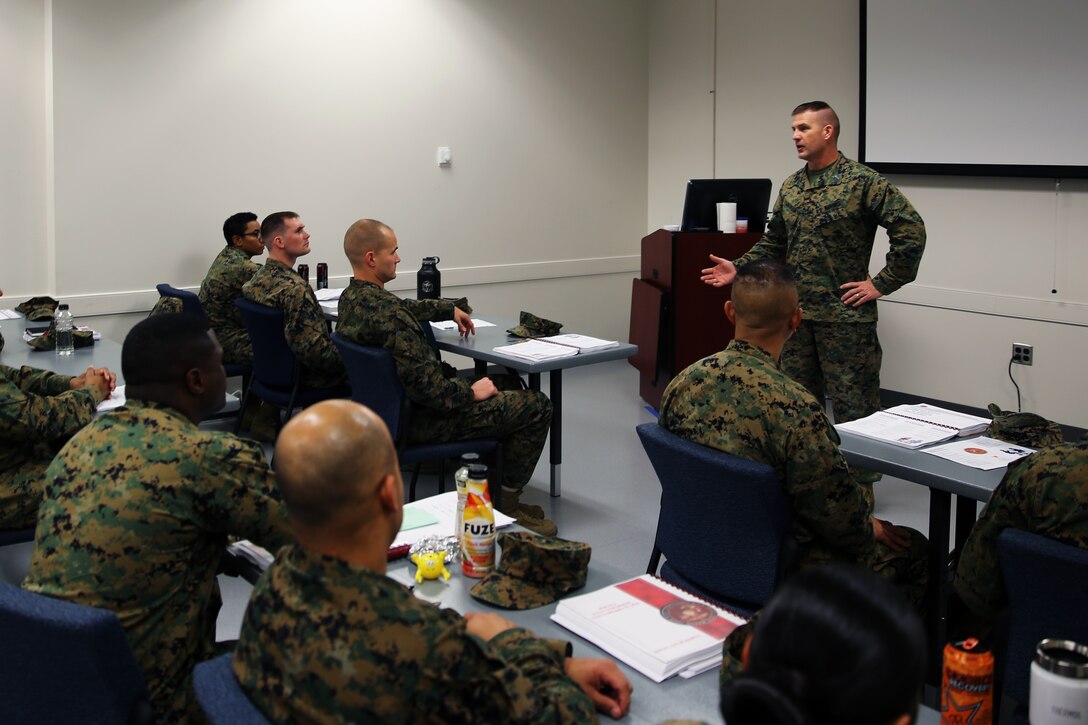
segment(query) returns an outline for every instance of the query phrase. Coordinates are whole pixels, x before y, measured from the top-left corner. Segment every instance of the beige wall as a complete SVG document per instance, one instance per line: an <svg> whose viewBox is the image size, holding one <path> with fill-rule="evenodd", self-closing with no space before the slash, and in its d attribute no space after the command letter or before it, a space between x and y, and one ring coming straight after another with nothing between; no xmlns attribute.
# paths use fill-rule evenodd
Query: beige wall
<svg viewBox="0 0 1088 725"><path fill-rule="evenodd" d="M340 247L345 228L360 216L379 218L396 228L402 245L402 286L412 288L421 256L439 254L448 288L483 296L505 284L511 291L497 314L514 315L524 307L598 335L626 336L627 290L615 300L610 276L634 277L646 211L647 12L644 1L376 0L102 0L0 0L0 26L21 38L0 76L14 82L26 122L1 134L32 149L19 165L0 169L2 189L30 187L36 198L19 206L23 235L39 239L55 223L55 265L45 243L14 257L5 238L4 264L42 270L33 277L6 273L2 286L11 298L49 292L117 338L152 305L157 281L195 288L223 242L219 228L233 211L298 210L313 234L310 265L327 260L334 279L350 273ZM439 169L434 158L438 145L452 147L453 165ZM55 165L46 163L47 143L55 147ZM47 168L55 174L55 192L44 179Z"/></svg>
<svg viewBox="0 0 1088 725"><path fill-rule="evenodd" d="M743 3L730 0L421 0L412 3L371 0L186 0L0 0L0 76L9 113L0 115L0 195L5 221L2 287L12 299L46 292L67 298L107 334L118 338L151 306L156 281L195 287L220 244L218 225L233 210L297 209L314 232L312 262L329 261L334 280L349 273L338 249L344 228L360 215L381 218L398 228L404 259L400 288L410 290L420 256L439 254L447 289L511 313L528 308L595 335L626 336L629 279L637 273L638 240L649 230L678 221L687 177L767 176L777 185L799 165L788 140L788 111L797 101L823 98L836 105L844 124L843 149L854 155L857 143L858 9L856 1ZM1088 354L1088 243L1088 183L1033 180L906 177L894 178L926 218L931 240L917 281L881 304L885 388L974 404L1015 405L1015 391L1006 375L1011 342L1035 344L1036 366L1015 369L1027 407L1067 423L1088 427L1088 406L1073 367ZM453 147L453 166L440 170L433 161L439 144Z"/></svg>
<svg viewBox="0 0 1088 725"><path fill-rule="evenodd" d="M1007 375L1010 350L1013 341L1035 345L1035 366L1012 368L1022 392L1024 407L1069 424L1088 428L1088 399L1078 371L1088 354L1088 243L1088 181L1062 181L1058 192L1052 180L899 176L893 178L926 219L929 241L918 280L881 303L880 333L885 353L882 382L884 388L978 406L993 402L1014 408L1017 394ZM689 58L691 69L659 60L651 52L650 95L695 96L704 87L707 65L716 62L716 112L693 105L689 113L670 127L666 121L681 114L659 114L660 124L651 123L650 170L666 163L655 158L666 145L652 136L690 138L690 129L713 119L716 176L766 176L777 186L800 165L789 141L789 110L800 101L823 99L835 106L844 124L841 146L848 155L857 155L859 18L857 0L829 0L818 7L796 0L756 3L716 0L716 9L694 0L680 0L681 13L701 15L703 23L717 22L716 53ZM683 191L669 178L666 186L651 178L648 209L680 208ZM665 23L652 28L654 47L683 44L691 25L686 29ZM650 14L670 12L675 0L652 0ZM881 267L886 242L879 239L872 271ZM982 114L979 121L1012 123L1000 114ZM904 99L903 112L925 112Z"/></svg>

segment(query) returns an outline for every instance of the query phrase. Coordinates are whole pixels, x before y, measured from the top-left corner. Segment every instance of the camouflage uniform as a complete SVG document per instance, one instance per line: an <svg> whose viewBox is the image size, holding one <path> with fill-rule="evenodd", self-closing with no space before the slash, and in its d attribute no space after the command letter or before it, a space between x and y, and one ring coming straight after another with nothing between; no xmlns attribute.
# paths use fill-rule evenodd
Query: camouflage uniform
<svg viewBox="0 0 1088 725"><path fill-rule="evenodd" d="M1088 550L1088 442L1083 441L1044 449L1012 464L980 515L965 546L958 565L954 586L957 593L977 616L989 620L1007 604L1002 574L996 556L998 535L1006 528L1014 528L1041 535Z"/></svg>
<svg viewBox="0 0 1088 725"><path fill-rule="evenodd" d="M820 402L831 397L837 423L867 416L879 409L879 377L881 354L876 328L878 306L872 301L855 308L842 303L841 283L866 280L877 226L886 228L891 243L884 268L872 278L878 292L887 296L915 279L927 239L922 219L902 193L876 172L841 155L835 163L811 177L804 167L784 181L765 235L754 248L734 262L738 266L763 256L782 260L791 267L798 281L799 300L805 316L797 333L784 345L781 369L807 388Z"/></svg>
<svg viewBox="0 0 1088 725"><path fill-rule="evenodd" d="M288 523L272 473L258 444L221 432L202 431L180 413L161 404L129 399L127 406L99 416L64 447L48 469L26 589L73 602L108 609L117 614L145 676L158 722L202 721L189 678L195 663L214 655L216 616L221 603L216 576L228 534L248 538L272 549L290 541Z"/></svg>
<svg viewBox="0 0 1088 725"><path fill-rule="evenodd" d="M251 261L251 257L239 248L232 246L225 246L216 257L203 280L198 295L211 326L223 349L223 363L250 364L252 360L252 348L239 311L233 301L242 296L242 287L260 269L260 265Z"/></svg>
<svg viewBox="0 0 1088 725"><path fill-rule="evenodd" d="M0 364L0 528L20 528L32 526L36 520L46 469L67 438L94 419L97 404L103 400L102 392L94 385L71 391L70 386L71 377L25 366L18 370Z"/></svg>
<svg viewBox="0 0 1088 725"><path fill-rule="evenodd" d="M552 412L551 401L540 391L504 390L484 401L475 402L470 379L447 376L421 329L417 312L427 316L422 319L451 319L453 307L451 302L440 300L417 301L401 299L374 284L353 279L339 299L337 332L341 335L360 344L385 348L392 353L399 378L408 397L418 411L412 417L409 442L438 442L477 437L497 437L502 441L504 462L504 487L521 490L531 478L548 434Z"/></svg>
<svg viewBox="0 0 1088 725"><path fill-rule="evenodd" d="M896 582L916 603L922 601L926 580L925 538L912 530L912 547L906 554L896 554L875 539L870 518L871 510L838 447L838 436L817 401L805 389L781 372L769 353L745 341L732 340L726 350L695 363L670 382L662 398L660 424L681 437L747 459L772 465L781 479L793 514L793 532L798 545L798 564L804 568L839 560L861 564Z"/></svg>
<svg viewBox="0 0 1088 725"><path fill-rule="evenodd" d="M331 339L325 317L312 288L291 267L270 258L241 289L245 299L284 311L285 338L302 366L302 385L309 387L332 387L347 384L346 372L338 352Z"/></svg>
<svg viewBox="0 0 1088 725"><path fill-rule="evenodd" d="M563 659L551 645L520 628L506 631L486 643L466 632L464 619L456 613L416 599L406 587L378 573L294 546L284 549L253 591L234 656L233 670L252 701L274 722L498 723L503 722L597 722L594 706L578 686L564 674Z"/></svg>

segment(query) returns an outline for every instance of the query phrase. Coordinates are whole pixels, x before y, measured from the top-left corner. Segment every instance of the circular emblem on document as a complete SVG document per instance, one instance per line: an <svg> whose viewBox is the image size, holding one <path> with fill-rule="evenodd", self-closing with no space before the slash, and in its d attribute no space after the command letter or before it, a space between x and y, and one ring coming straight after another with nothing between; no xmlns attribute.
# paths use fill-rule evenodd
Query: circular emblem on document
<svg viewBox="0 0 1088 725"><path fill-rule="evenodd" d="M974 454L983 454L987 453L986 449L977 448L973 447L968 447L963 450L967 453Z"/></svg>
<svg viewBox="0 0 1088 725"><path fill-rule="evenodd" d="M660 609L661 615L668 621L680 624L691 625L704 625L713 622L718 616L714 609L702 603L678 600L670 603Z"/></svg>

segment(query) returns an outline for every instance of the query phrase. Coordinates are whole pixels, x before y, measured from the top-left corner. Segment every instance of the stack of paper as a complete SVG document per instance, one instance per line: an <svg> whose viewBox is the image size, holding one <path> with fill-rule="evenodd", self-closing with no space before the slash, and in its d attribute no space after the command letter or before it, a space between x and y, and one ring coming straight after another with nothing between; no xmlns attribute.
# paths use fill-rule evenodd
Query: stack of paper
<svg viewBox="0 0 1088 725"><path fill-rule="evenodd" d="M595 644L656 682L660 682L678 673L686 678L717 666L722 660L722 642L731 631L746 621L743 617L697 599L692 595L654 576L642 576L587 594L561 600L551 618L559 624Z"/></svg>
<svg viewBox="0 0 1088 725"><path fill-rule="evenodd" d="M913 449L948 440L956 436L956 430L942 427L922 421L901 417L885 411L879 411L871 416L835 425L836 430L850 432L860 436Z"/></svg>
<svg viewBox="0 0 1088 725"><path fill-rule="evenodd" d="M569 346L576 348L579 352L600 350L618 346L618 341L612 340L606 340L589 336L571 333L540 338L539 339L550 343Z"/></svg>
<svg viewBox="0 0 1088 725"><path fill-rule="evenodd" d="M546 342L534 339L493 348L494 352L536 362L562 358L577 355L579 350L573 347Z"/></svg>
<svg viewBox="0 0 1088 725"><path fill-rule="evenodd" d="M577 334L564 334L527 340L509 345L495 347L493 351L503 354L509 355L536 362L573 356L582 352L589 352L618 346L618 342Z"/></svg>
<svg viewBox="0 0 1088 725"><path fill-rule="evenodd" d="M987 418L958 412L927 404L922 403L913 405L901 405L886 409L885 412L900 416L934 424L940 427L954 429L958 436L963 437L978 435L984 432L992 421Z"/></svg>

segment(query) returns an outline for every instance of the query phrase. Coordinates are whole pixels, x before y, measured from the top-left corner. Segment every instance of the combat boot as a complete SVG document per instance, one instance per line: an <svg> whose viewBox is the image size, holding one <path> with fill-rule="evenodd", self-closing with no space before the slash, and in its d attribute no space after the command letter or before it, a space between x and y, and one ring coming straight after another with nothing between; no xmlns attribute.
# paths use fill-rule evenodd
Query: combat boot
<svg viewBox="0 0 1088 725"><path fill-rule="evenodd" d="M519 525L535 533L545 536L554 536L557 532L557 528L554 522L544 517L544 510L539 506L520 503L521 489L514 490L503 488L500 511L514 518Z"/></svg>

